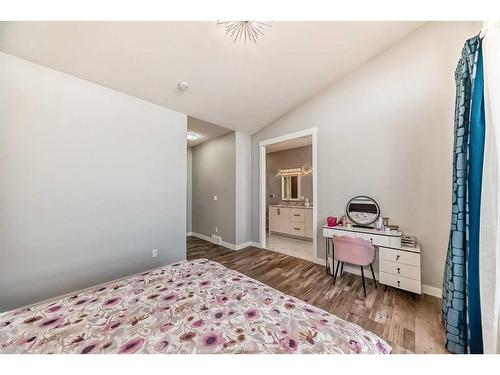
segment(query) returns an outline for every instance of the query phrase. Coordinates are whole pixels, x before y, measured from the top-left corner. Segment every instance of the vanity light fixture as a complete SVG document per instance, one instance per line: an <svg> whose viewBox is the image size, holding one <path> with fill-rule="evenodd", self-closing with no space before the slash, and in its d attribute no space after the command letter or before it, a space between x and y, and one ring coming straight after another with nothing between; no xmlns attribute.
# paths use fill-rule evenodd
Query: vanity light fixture
<svg viewBox="0 0 500 375"><path fill-rule="evenodd" d="M280 176L294 175L298 173L302 173L302 168L290 168L286 169L281 169L279 173L278 172L277 177Z"/></svg>
<svg viewBox="0 0 500 375"><path fill-rule="evenodd" d="M307 170L304 168L302 168L302 174L305 176L312 174L312 168L307 169Z"/></svg>
<svg viewBox="0 0 500 375"><path fill-rule="evenodd" d="M187 140L194 140L198 139L198 135L194 133L190 132L188 132L187 135Z"/></svg>
<svg viewBox="0 0 500 375"><path fill-rule="evenodd" d="M292 175L300 174L305 176L308 175L312 174L312 168L311 168L307 170L304 168L289 168L287 169L281 169L276 176L276 177Z"/></svg>

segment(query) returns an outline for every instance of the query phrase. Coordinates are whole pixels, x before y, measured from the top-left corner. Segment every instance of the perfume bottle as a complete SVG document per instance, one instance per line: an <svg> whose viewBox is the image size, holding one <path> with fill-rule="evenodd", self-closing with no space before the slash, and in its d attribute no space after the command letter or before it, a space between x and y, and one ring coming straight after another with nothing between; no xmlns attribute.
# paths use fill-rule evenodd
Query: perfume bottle
<svg viewBox="0 0 500 375"><path fill-rule="evenodd" d="M376 223L376 229L380 231L383 231L385 228L383 221L383 218L381 217L380 216Z"/></svg>

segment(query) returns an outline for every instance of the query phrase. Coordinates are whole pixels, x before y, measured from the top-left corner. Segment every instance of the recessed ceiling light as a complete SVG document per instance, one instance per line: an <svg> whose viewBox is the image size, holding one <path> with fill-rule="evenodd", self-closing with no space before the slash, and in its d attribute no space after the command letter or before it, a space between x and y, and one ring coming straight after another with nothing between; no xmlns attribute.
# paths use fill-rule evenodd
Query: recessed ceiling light
<svg viewBox="0 0 500 375"><path fill-rule="evenodd" d="M196 140L198 137L198 135L194 133L187 133L187 140Z"/></svg>

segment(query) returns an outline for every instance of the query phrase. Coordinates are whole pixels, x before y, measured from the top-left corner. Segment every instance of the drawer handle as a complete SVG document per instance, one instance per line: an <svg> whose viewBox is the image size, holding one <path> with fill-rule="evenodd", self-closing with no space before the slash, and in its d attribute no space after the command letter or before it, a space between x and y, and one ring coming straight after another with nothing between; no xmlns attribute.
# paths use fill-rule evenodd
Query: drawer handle
<svg viewBox="0 0 500 375"><path fill-rule="evenodd" d="M397 268L397 271L399 275L400 273L400 268Z"/></svg>
<svg viewBox="0 0 500 375"><path fill-rule="evenodd" d="M400 256L401 255L397 255L396 258L396 260L399 260Z"/></svg>
<svg viewBox="0 0 500 375"><path fill-rule="evenodd" d="M302 215L299 214L294 214L294 216L298 217Z"/></svg>
<svg viewBox="0 0 500 375"><path fill-rule="evenodd" d="M298 228L294 227L295 230L300 230L300 228Z"/></svg>
<svg viewBox="0 0 500 375"><path fill-rule="evenodd" d="M397 282L399 288L400 284L400 281L399 280Z"/></svg>

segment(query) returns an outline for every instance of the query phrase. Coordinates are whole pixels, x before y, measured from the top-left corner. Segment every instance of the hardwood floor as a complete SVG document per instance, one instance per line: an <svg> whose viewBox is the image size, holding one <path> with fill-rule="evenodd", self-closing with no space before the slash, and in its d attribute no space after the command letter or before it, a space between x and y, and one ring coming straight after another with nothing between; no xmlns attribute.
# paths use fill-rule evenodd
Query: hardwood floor
<svg viewBox="0 0 500 375"><path fill-rule="evenodd" d="M367 278L367 297L363 296L361 276L345 273L333 286L332 278L327 274L323 266L279 253L252 247L237 251L230 250L221 246L193 237L188 237L187 246L187 259L207 258L262 282L276 289L321 308L337 316L357 324L375 333L388 342L393 348L393 353L447 353L444 347L444 332L440 317L440 302L438 298L426 295L417 296L415 301L411 294L394 288L388 288L386 292L384 287L375 288L372 280Z"/></svg>

